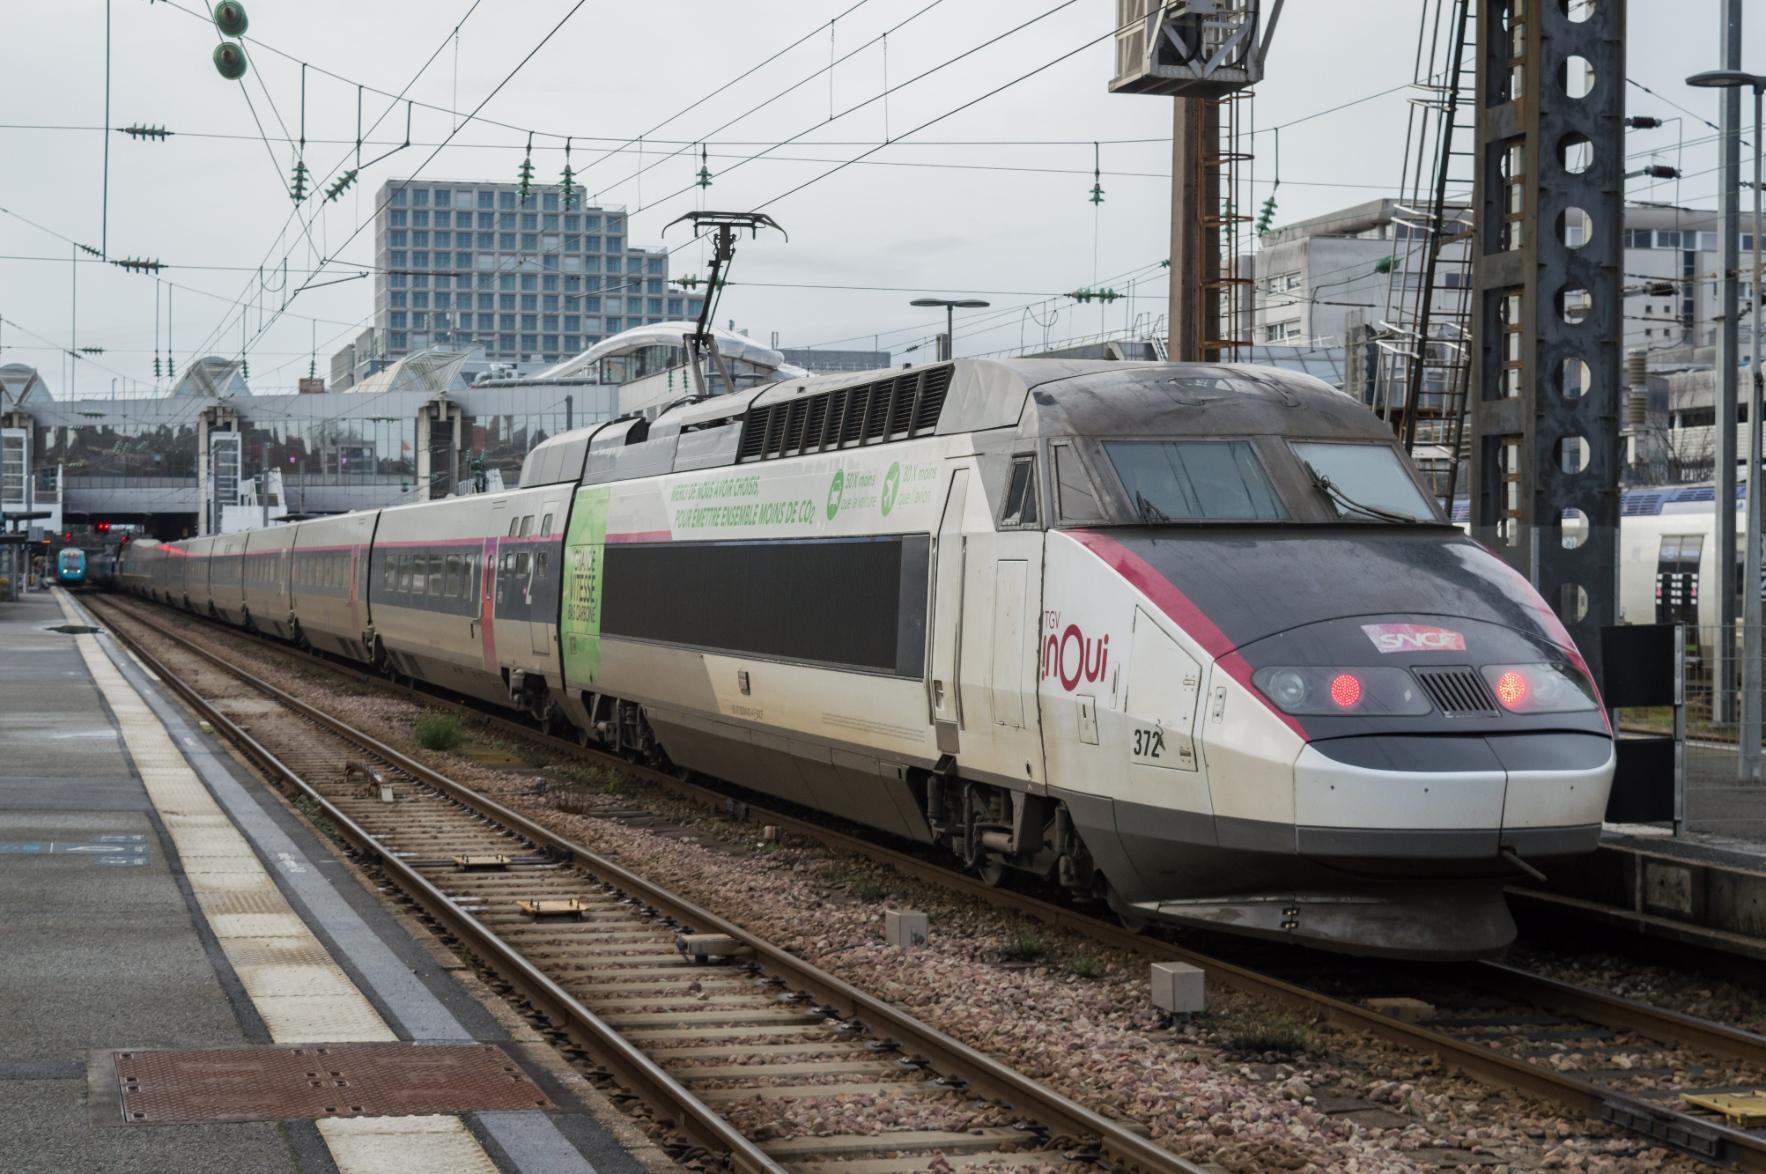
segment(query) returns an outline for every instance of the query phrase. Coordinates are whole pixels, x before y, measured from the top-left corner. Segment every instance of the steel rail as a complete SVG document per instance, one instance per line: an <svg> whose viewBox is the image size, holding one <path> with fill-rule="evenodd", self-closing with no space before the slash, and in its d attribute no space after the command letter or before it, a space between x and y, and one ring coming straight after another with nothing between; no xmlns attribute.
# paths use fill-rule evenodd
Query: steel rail
<svg viewBox="0 0 1766 1174"><path fill-rule="evenodd" d="M969 1088L1036 1117L1059 1133L1080 1140L1095 1136L1104 1154L1125 1170L1203 1174L1204 1169L893 1006L452 779L142 616L121 609L131 620L264 692L279 704L385 760L471 810L590 873L666 917L730 937L748 947L758 965L873 1033L922 1053L942 1074L959 1076ZM777 1171L782 1168L614 1030L354 822L114 623L110 628L151 669L257 763L313 801L356 848L388 868L428 912L494 961L497 968L579 1043L608 1064L628 1086L665 1113L681 1113L696 1142L727 1151L738 1170Z"/></svg>
<svg viewBox="0 0 1766 1174"><path fill-rule="evenodd" d="M478 718L505 731L647 781L707 808L764 822L942 886L1154 961L1182 961L1202 968L1211 981L1318 1016L1322 1021L1433 1056L1484 1082L1529 1093L1712 1160L1730 1162L1742 1169L1766 1171L1766 1138L1663 1107L1570 1074L1534 1064L1232 962L1128 930L1072 908L974 878L933 861L804 818L758 805L649 767L542 732L520 722L414 688L388 684L366 672L315 655L305 658L355 682L374 681L399 694ZM1556 1006L1603 1024L1622 1027L1658 1041L1695 1047L1766 1066L1766 1037L1485 962L1473 978L1543 1005ZM194 645L194 650L224 666L228 662Z"/></svg>

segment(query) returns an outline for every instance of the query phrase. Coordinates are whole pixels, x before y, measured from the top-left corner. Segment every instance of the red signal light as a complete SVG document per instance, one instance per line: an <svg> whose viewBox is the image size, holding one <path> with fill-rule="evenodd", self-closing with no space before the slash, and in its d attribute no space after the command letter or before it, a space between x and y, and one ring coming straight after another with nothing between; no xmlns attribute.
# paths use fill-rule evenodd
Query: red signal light
<svg viewBox="0 0 1766 1174"><path fill-rule="evenodd" d="M1329 694L1332 702L1340 708L1347 709L1354 707L1361 699L1363 691L1361 681L1351 673L1339 673L1330 681Z"/></svg>
<svg viewBox="0 0 1766 1174"><path fill-rule="evenodd" d="M1511 710L1516 709L1525 702L1529 691L1528 679L1520 672L1512 669L1502 672L1495 682L1494 689L1498 699L1507 708Z"/></svg>

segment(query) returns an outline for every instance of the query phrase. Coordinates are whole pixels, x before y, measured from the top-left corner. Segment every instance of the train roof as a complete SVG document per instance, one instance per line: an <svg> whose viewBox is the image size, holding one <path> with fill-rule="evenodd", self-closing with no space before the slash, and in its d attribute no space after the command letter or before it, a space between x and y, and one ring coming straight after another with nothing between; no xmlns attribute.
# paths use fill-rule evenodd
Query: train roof
<svg viewBox="0 0 1766 1174"><path fill-rule="evenodd" d="M713 398L684 400L650 420L630 417L554 436L532 450L522 468L522 486L576 480L590 484L939 435L1013 428L1027 436L1214 435L1280 434L1390 440L1390 433L1359 402L1311 376L1264 366L1152 363L1072 359L961 359L945 363L785 380Z"/></svg>

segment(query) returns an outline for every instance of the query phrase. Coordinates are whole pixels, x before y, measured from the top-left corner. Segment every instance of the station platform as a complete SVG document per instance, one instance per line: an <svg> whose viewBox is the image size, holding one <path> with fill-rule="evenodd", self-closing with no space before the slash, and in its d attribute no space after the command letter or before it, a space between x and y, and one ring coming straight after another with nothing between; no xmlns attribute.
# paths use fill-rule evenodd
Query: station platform
<svg viewBox="0 0 1766 1174"><path fill-rule="evenodd" d="M400 1171L630 1172L672 1165L508 1008L476 997L472 971L406 926L301 821L195 724L134 659L92 623L75 598L59 591L0 605L0 1000L0 1165L9 1171L285 1171L378 1174Z"/></svg>

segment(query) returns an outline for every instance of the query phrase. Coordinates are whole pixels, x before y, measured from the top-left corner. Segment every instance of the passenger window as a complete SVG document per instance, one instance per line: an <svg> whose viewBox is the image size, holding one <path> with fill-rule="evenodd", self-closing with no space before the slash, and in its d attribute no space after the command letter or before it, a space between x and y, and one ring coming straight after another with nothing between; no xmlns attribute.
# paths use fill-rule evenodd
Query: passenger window
<svg viewBox="0 0 1766 1174"><path fill-rule="evenodd" d="M521 519L520 537L526 537L530 535L533 521L533 515L526 515Z"/></svg>
<svg viewBox="0 0 1766 1174"><path fill-rule="evenodd" d="M445 594L450 597L460 596L462 579L461 572L460 559L458 555L448 555L446 561Z"/></svg>
<svg viewBox="0 0 1766 1174"><path fill-rule="evenodd" d="M508 537L516 537L518 533L520 522L519 517L512 517L508 533Z"/></svg>
<svg viewBox="0 0 1766 1174"><path fill-rule="evenodd" d="M1056 485L1058 513L1063 521L1084 522L1101 520L1103 515L1089 478L1077 454L1070 445L1056 444L1053 448L1054 472Z"/></svg>
<svg viewBox="0 0 1766 1174"><path fill-rule="evenodd" d="M1035 456L1020 456L1014 458L1001 522L1002 526L1034 526L1038 520L1035 467Z"/></svg>
<svg viewBox="0 0 1766 1174"><path fill-rule="evenodd" d="M397 556L398 562L398 590L402 593L408 593L411 589L411 571L410 556L406 554L401 554Z"/></svg>
<svg viewBox="0 0 1766 1174"><path fill-rule="evenodd" d="M393 557L382 554L383 570L383 588L389 592L394 589L395 581L395 563Z"/></svg>
<svg viewBox="0 0 1766 1174"><path fill-rule="evenodd" d="M539 533L542 535L549 535L552 531L553 513L545 513Z"/></svg>
<svg viewBox="0 0 1766 1174"><path fill-rule="evenodd" d="M519 553L515 556L514 567L514 574L518 577L525 576L529 571L529 556L528 552L524 551Z"/></svg>

